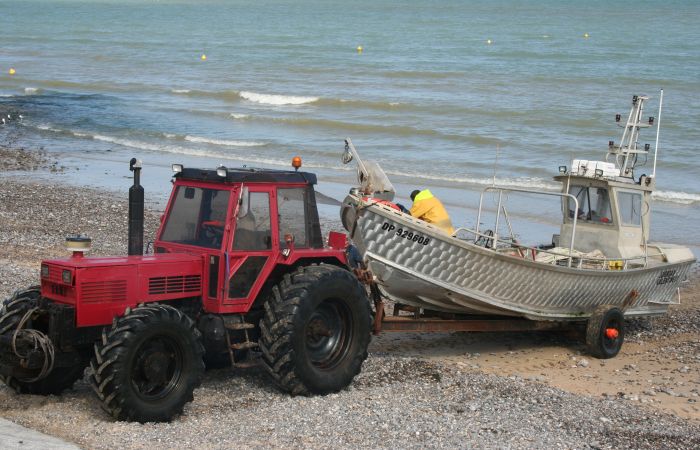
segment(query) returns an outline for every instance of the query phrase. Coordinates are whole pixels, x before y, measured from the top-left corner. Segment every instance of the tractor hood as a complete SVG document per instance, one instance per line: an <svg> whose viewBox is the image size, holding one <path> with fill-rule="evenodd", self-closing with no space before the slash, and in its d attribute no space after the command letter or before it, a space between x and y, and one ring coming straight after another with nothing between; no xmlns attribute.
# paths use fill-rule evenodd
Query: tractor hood
<svg viewBox="0 0 700 450"><path fill-rule="evenodd" d="M114 316L122 315L125 309L143 303L201 296L203 289L202 276L204 265L204 256L179 253L140 256L102 257L86 257L76 256L69 258L43 261L41 267L41 295L56 302L76 306L77 326L88 326L109 323Z"/></svg>

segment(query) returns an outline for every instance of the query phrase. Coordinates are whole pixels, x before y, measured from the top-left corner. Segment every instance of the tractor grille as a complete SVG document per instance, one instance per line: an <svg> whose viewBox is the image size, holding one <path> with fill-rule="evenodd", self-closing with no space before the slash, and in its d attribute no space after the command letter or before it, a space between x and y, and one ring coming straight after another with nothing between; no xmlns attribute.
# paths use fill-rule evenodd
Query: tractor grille
<svg viewBox="0 0 700 450"><path fill-rule="evenodd" d="M112 280L108 281L85 282L81 284L81 300L83 303L106 302L125 302L127 299L127 280Z"/></svg>
<svg viewBox="0 0 700 450"><path fill-rule="evenodd" d="M65 297L67 294L67 289L65 286L52 283L50 284L51 292L54 295Z"/></svg>
<svg viewBox="0 0 700 450"><path fill-rule="evenodd" d="M149 294L152 295L178 293L197 292L201 290L201 275L188 275L186 276L154 277L149 279Z"/></svg>

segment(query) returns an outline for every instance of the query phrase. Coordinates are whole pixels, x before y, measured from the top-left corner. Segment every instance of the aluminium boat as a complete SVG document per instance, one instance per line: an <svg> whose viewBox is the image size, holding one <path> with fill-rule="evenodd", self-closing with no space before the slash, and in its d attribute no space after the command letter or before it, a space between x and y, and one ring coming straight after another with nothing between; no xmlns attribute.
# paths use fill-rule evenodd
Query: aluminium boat
<svg viewBox="0 0 700 450"><path fill-rule="evenodd" d="M351 141L347 139L343 162L357 161L359 186L352 189L341 206L341 219L381 295L399 304L412 306L414 310L484 316L509 316L541 321L591 320L590 316L613 309L625 317L662 315L672 304L680 301L680 284L686 280L695 258L690 249L679 245L649 242L652 195L656 183L656 160L663 91L660 92L653 174L636 177L635 170L639 157L651 154L650 145L638 146L639 130L654 126L654 118L643 119L644 105L648 97L634 95L627 122L618 114L615 119L624 129L620 145L611 141L604 161L574 160L570 167L562 166L554 179L561 184L560 192L528 190L492 185L482 191L475 229L459 228L451 235L432 225L403 212L393 203L394 187L377 163L361 160ZM561 229L547 245L523 246L515 239L506 208L506 197L513 192L523 195L548 196L561 203ZM489 230L482 227L485 194L496 199L495 224ZM608 321L601 331L609 337L617 336Z"/></svg>

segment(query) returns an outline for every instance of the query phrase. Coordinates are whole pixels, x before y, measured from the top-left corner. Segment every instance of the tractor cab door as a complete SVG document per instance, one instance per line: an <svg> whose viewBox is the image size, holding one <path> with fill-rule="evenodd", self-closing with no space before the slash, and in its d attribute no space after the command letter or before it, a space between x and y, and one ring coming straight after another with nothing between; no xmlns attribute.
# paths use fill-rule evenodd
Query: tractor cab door
<svg viewBox="0 0 700 450"><path fill-rule="evenodd" d="M238 306L243 312L251 302L268 277L275 265L274 257L278 249L278 243L272 237L276 231L272 219L275 207L272 197L274 192L272 187L258 186L243 186L240 196L240 203L235 220L234 234L227 260L228 264L226 269L227 277L225 290L226 294L224 302L225 306Z"/></svg>

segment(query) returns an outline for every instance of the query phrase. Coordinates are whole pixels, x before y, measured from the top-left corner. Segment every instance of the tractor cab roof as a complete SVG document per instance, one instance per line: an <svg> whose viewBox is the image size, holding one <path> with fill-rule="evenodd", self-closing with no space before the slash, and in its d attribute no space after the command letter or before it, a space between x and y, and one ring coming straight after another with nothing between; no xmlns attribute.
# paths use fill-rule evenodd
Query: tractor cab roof
<svg viewBox="0 0 700 450"><path fill-rule="evenodd" d="M221 176L218 174L221 170L187 168L182 168L182 170L174 175L175 179L225 183L294 183L317 184L317 178L315 174L306 172L296 171L254 168L231 168L225 169L227 176Z"/></svg>

